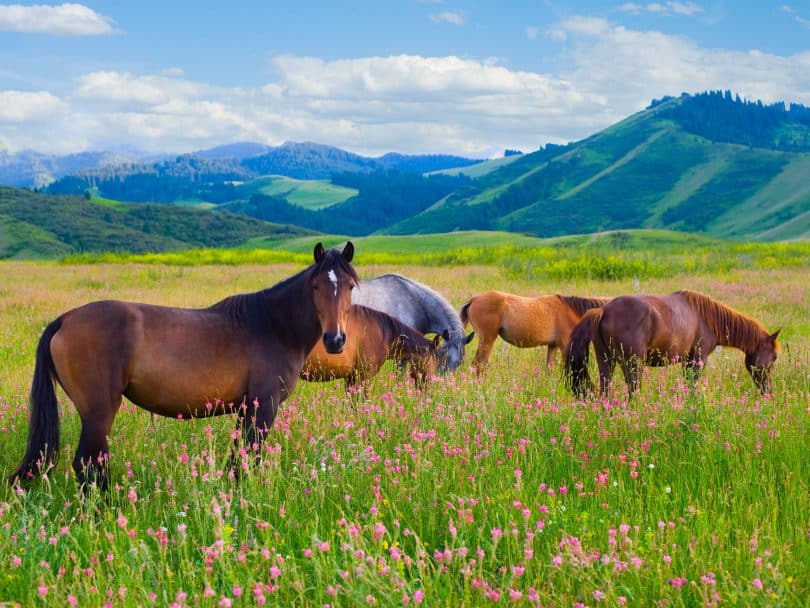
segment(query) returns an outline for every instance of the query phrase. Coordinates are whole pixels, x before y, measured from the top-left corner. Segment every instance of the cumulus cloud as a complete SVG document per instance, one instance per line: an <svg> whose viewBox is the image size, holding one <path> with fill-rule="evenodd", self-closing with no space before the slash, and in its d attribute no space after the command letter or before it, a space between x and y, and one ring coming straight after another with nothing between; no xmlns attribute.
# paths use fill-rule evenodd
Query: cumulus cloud
<svg viewBox="0 0 810 608"><path fill-rule="evenodd" d="M447 23L458 26L462 26L465 25L466 21L464 14L459 11L452 11L448 10L443 12L428 15L430 20L435 23Z"/></svg>
<svg viewBox="0 0 810 608"><path fill-rule="evenodd" d="M0 124L14 124L40 122L49 118L55 113L64 111L68 106L60 99L47 91L31 92L9 90L0 92Z"/></svg>
<svg viewBox="0 0 810 608"><path fill-rule="evenodd" d="M558 28L568 37L570 70L563 71L563 76L586 87L593 94L602 94L610 98L610 107L625 113L639 109L651 98L667 94L715 89L729 89L749 98L771 102L779 100L810 102L810 52L805 52L786 57L757 51L729 51L703 48L687 38L667 35L654 31L636 31L604 21L600 27L583 27L580 19L572 19L561 23Z"/></svg>
<svg viewBox="0 0 810 608"><path fill-rule="evenodd" d="M0 31L8 31L47 34L65 36L89 36L109 34L114 32L112 19L100 14L81 4L66 3L59 5L31 5L27 6L18 4L0 5Z"/></svg>
<svg viewBox="0 0 810 608"><path fill-rule="evenodd" d="M275 145L287 140L320 142L375 156L392 150L409 153L451 153L480 156L505 147L532 150L547 142L562 143L583 138L645 107L652 98L711 89L729 89L751 99L796 101L810 106L810 52L782 56L755 51L739 52L704 48L687 38L631 29L601 18L577 17L560 22L547 34L561 43L563 67L553 74L514 69L496 60L402 55L332 60L291 55L273 57L274 79L258 88L222 87L186 78L182 71L169 69L148 75L119 71L94 71L75 78L72 92L61 99L47 92L0 91L0 121L5 142L12 148L96 149L125 144L160 152L182 152L245 139Z"/></svg>

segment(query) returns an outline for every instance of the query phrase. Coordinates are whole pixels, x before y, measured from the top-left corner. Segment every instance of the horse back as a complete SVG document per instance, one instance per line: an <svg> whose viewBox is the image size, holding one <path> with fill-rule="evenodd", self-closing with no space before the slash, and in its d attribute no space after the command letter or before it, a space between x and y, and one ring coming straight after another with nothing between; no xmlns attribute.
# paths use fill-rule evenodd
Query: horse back
<svg viewBox="0 0 810 608"><path fill-rule="evenodd" d="M267 355L247 330L236 325L224 315L215 311L174 308L116 301L98 301L70 311L64 315L62 327L52 340L51 347L58 378L77 407L93 403L92 390L111 396L123 394L146 409L167 416L186 415L209 402L240 403L247 390L252 367L261 366L261 358Z"/></svg>
<svg viewBox="0 0 810 608"><path fill-rule="evenodd" d="M684 298L673 294L665 296L642 295L638 296L626 295L615 298L603 307L604 314L600 328L605 338L617 346L621 345L631 354L642 356L649 352L656 352L670 360L687 354L693 347L699 334L700 320Z"/></svg>

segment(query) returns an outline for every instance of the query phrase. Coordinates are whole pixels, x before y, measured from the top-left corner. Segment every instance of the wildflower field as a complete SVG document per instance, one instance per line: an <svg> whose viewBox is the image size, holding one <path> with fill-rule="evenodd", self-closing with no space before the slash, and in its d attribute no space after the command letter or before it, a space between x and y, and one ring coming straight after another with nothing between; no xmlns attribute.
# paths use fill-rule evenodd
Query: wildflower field
<svg viewBox="0 0 810 608"><path fill-rule="evenodd" d="M473 293L494 288L532 296L551 292L606 296L637 292L662 293L684 288L702 291L762 321L772 332L781 326L783 351L775 367L773 395L760 396L744 368L741 352L722 348L711 356L697 392L689 391L679 368L647 369L640 394L628 402L623 381L609 397L575 401L562 382L560 368L545 369L545 350L520 350L498 342L486 378L476 379L469 369L476 341L456 374L435 378L423 395L386 365L366 396L345 394L343 383L301 383L281 408L258 467L247 467L237 483L226 469L236 419L228 416L190 421L155 418L125 401L110 436L111 486L110 495L79 496L70 465L80 429L76 412L62 391L62 447L58 464L26 491L0 483L0 606L394 606L805 606L810 596L810 315L807 259L788 265L702 267L692 273L618 273L613 281L577 272L543 275L538 264L384 265L366 263L359 248L354 266L363 278L394 270L433 286L459 308ZM292 262L267 265L69 264L0 262L0 472L7 477L22 458L27 431L27 401L37 340L45 324L69 308L94 300L111 298L189 307L206 306L227 295L265 288L303 267Z"/></svg>

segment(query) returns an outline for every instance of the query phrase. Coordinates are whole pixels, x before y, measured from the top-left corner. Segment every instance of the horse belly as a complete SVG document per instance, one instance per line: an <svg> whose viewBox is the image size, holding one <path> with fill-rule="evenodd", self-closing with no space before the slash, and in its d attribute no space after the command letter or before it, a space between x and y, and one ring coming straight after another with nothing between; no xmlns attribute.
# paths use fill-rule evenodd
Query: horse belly
<svg viewBox="0 0 810 608"><path fill-rule="evenodd" d="M529 311L510 311L504 315L498 332L501 338L513 346L529 348L555 343L557 338L554 326L553 319L548 319L544 316L529 313Z"/></svg>
<svg viewBox="0 0 810 608"><path fill-rule="evenodd" d="M132 401L145 409L161 415L174 417L180 415L202 416L210 414L218 403L228 409L229 403L239 407L248 389L250 368L245 352L234 351L219 352L215 349L195 348L185 345L164 343L160 349L141 349L133 361L125 394Z"/></svg>

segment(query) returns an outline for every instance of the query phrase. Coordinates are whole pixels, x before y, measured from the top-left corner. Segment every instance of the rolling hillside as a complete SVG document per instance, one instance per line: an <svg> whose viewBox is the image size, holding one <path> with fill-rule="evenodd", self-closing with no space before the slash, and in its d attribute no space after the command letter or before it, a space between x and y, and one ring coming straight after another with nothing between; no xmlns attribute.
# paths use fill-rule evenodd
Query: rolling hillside
<svg viewBox="0 0 810 608"><path fill-rule="evenodd" d="M19 258L51 258L79 252L122 251L132 252L171 251L203 247L234 247L251 238L263 237L275 239L305 235L309 232L295 227L276 225L235 214L164 205L128 204L104 200L87 200L81 197L46 195L0 186L0 259Z"/></svg>
<svg viewBox="0 0 810 608"><path fill-rule="evenodd" d="M746 126L723 132L708 125L703 131L688 110L697 98L687 96L663 101L587 139L564 147L547 147L489 172L421 213L380 231L398 234L474 229L518 231L544 236L633 228L661 228L700 232L726 238L771 240L810 239L810 183L802 177L810 167L810 127L803 122L775 121L772 127ZM724 98L718 102L715 114L725 108L730 114L739 104L754 115L779 112ZM743 144L745 140L755 140L763 148ZM707 135L726 140L713 142ZM709 113L705 120L719 121Z"/></svg>

